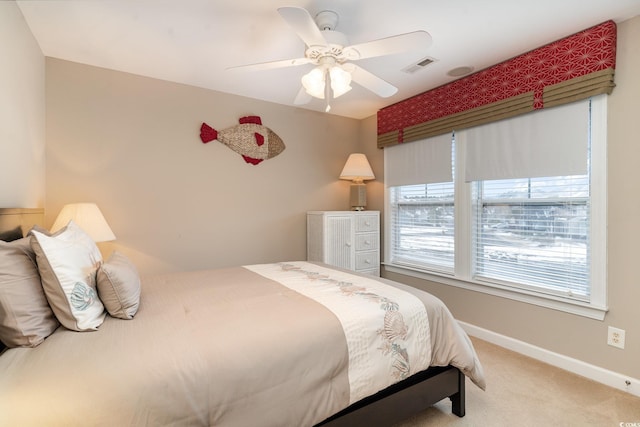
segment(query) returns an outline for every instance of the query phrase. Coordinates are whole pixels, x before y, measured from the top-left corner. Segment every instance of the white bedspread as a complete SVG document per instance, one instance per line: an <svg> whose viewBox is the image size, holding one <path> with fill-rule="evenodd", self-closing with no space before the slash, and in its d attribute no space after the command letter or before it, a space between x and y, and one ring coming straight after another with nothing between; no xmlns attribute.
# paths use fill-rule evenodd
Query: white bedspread
<svg viewBox="0 0 640 427"><path fill-rule="evenodd" d="M353 275L306 262L285 263L244 266L250 270L277 282L322 304L336 315L343 327L349 353L350 404L355 402L429 367L431 359L431 348L428 319L425 306L420 300L408 292L388 286L372 278L358 277L356 282Z"/></svg>

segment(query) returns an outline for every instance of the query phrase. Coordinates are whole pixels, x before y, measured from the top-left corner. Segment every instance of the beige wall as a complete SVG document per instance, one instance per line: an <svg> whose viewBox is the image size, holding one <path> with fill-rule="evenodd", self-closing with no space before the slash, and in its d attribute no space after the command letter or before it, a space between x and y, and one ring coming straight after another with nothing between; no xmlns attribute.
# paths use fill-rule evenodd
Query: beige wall
<svg viewBox="0 0 640 427"><path fill-rule="evenodd" d="M45 192L45 100L45 60L38 45L15 2L0 2L0 82L0 207L43 207Z"/></svg>
<svg viewBox="0 0 640 427"><path fill-rule="evenodd" d="M306 210L348 209L348 182L337 180L348 154L358 147L360 121L342 118L55 59L46 58L46 95L47 127L46 223L50 225L63 205L70 202L87 201L97 202L117 237L117 241L100 245L106 255L113 249L121 250L135 261L143 274L306 258ZM199 129L203 120L218 130L237 125L239 117L259 114L264 123L283 139L287 147L283 153L256 166L245 163L239 155L216 140L204 145L199 138Z"/></svg>
<svg viewBox="0 0 640 427"><path fill-rule="evenodd" d="M634 378L640 378L640 277L638 268L640 256L640 170L637 163L640 156L640 81L637 71L640 67L640 51L637 44L640 39L640 16L618 25L618 45L616 75L616 87L608 102L608 298L609 311L602 322L502 298L426 281L388 272L384 273L386 277L422 288L443 299L458 319L491 331ZM609 325L626 330L626 345L624 351L605 344ZM372 166L378 171L382 169L382 158L375 157L377 163ZM376 143L372 140L366 144L372 146ZM366 125L375 127L375 122Z"/></svg>
<svg viewBox="0 0 640 427"><path fill-rule="evenodd" d="M46 60L46 189L44 145L44 60L14 2L0 2L0 54L16 67L0 67L0 207L41 207L46 193L47 224L51 224L63 204L76 201L95 201L100 205L119 240L100 246L107 253L116 248L130 255L144 273L204 268L305 257L305 212L313 209L348 209L348 183L336 179L350 151L366 152L377 178L368 184L369 209L383 210L383 152L375 147L376 121L374 116L360 122L53 59ZM640 325L639 318L640 288L637 271L640 235L638 184L640 180L638 137L640 133L640 82L635 71L640 69L640 55L636 43L640 38L640 17L618 25L617 87L609 99L608 200L609 310L604 323L518 302L389 273L388 277L426 289L444 300L458 319L600 367L640 378ZM203 146L197 136L202 120L217 128L227 128L249 113L259 115L288 145L283 154L258 166L246 165L235 152L215 141ZM609 324L627 330L625 351L606 346L606 329Z"/></svg>

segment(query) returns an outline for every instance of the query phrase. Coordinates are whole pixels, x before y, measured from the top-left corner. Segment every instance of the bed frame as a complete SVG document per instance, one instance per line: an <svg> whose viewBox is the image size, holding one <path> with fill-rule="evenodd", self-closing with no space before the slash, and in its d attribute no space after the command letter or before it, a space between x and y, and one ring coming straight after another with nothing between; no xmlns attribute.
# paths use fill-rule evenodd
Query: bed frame
<svg viewBox="0 0 640 427"><path fill-rule="evenodd" d="M456 367L448 366L446 367L432 367L385 389L354 404L317 425L316 427L345 427L383 425L390 425L404 420L426 409L443 399L448 398L452 401L452 413L462 418L465 414L465 377Z"/></svg>
<svg viewBox="0 0 640 427"><path fill-rule="evenodd" d="M465 416L465 377L456 367L448 366L446 367L431 367L358 402L352 405L317 425L316 427L350 427L380 425L390 425L404 420L426 409L443 399L448 398L452 401L452 412L459 417ZM44 210L40 208L0 208L0 232L20 228L25 235L35 224L43 224ZM0 342L0 353L4 350Z"/></svg>

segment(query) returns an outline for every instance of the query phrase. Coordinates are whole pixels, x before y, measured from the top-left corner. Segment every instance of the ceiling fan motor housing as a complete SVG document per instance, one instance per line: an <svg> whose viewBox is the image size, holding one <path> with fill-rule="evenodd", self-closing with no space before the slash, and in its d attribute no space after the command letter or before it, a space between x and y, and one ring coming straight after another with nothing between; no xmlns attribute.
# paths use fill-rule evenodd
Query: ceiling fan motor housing
<svg viewBox="0 0 640 427"><path fill-rule="evenodd" d="M317 61L323 57L330 56L343 62L344 58L340 58L343 52L344 47L349 43L346 37L343 33L331 30L325 30L321 32L327 43L326 45L318 46L310 46L305 52L305 56L313 61Z"/></svg>
<svg viewBox="0 0 640 427"><path fill-rule="evenodd" d="M315 21L317 25L321 31L331 30L335 30L338 22L338 15L335 11L325 10L317 13L315 17Z"/></svg>
<svg viewBox="0 0 640 427"><path fill-rule="evenodd" d="M342 62L346 59L341 57L344 47L348 45L348 40L344 33L339 32L335 30L338 20L338 15L335 11L324 10L315 15L315 23L321 31L322 35L327 45L309 46L305 53L306 58L313 59L314 63L319 63L322 58L331 57L336 61Z"/></svg>

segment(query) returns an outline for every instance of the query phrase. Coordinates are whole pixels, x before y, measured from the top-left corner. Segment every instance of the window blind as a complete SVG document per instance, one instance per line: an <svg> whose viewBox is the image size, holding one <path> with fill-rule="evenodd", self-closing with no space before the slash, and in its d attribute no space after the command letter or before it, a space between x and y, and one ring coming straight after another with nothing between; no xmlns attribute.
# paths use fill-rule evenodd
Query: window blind
<svg viewBox="0 0 640 427"><path fill-rule="evenodd" d="M588 301L590 293L589 261L590 255L588 250L590 221L589 206L589 175L573 176L487 181L476 184L477 210L474 223L475 233L475 278L575 299Z"/></svg>
<svg viewBox="0 0 640 427"><path fill-rule="evenodd" d="M512 118L468 129L467 133L465 178L466 182L485 180L571 175L585 175L587 170L587 149L589 134L589 116L590 100L581 101L536 111Z"/></svg>
<svg viewBox="0 0 640 427"><path fill-rule="evenodd" d="M391 242L392 263L397 264L420 267L426 267L432 270L452 273L454 266L454 186L453 182L394 187L390 188L390 220L392 225Z"/></svg>
<svg viewBox="0 0 640 427"><path fill-rule="evenodd" d="M385 183L388 187L417 184L452 182L452 134L448 133L409 144L398 144L384 150L385 166Z"/></svg>

